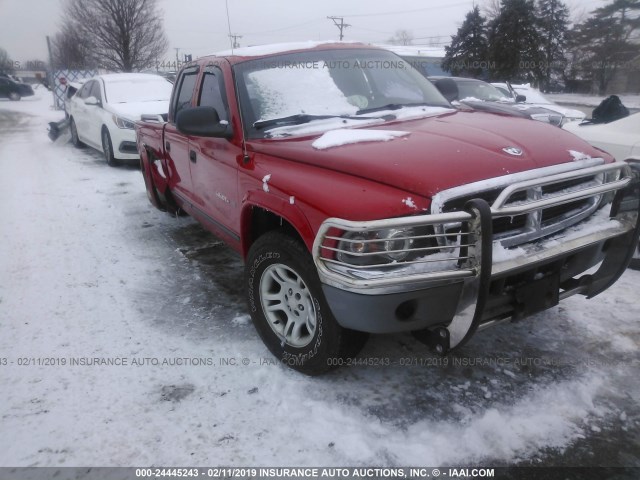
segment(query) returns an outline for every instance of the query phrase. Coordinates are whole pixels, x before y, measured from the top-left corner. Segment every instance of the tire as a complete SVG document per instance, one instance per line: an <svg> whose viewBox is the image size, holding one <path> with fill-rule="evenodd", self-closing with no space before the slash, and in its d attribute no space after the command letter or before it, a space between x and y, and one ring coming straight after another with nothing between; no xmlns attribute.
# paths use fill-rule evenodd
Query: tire
<svg viewBox="0 0 640 480"><path fill-rule="evenodd" d="M11 92L9 95L9 99L12 101L17 101L21 100L21 96L19 93L15 92Z"/></svg>
<svg viewBox="0 0 640 480"><path fill-rule="evenodd" d="M101 134L102 144L103 153L107 164L112 167L117 165L117 162L114 156L113 150L113 146L111 140L110 135L107 128L103 126Z"/></svg>
<svg viewBox="0 0 640 480"><path fill-rule="evenodd" d="M71 141L75 148L80 148L84 147L84 143L81 142L79 138L76 125L74 120L71 116L69 125L71 136Z"/></svg>
<svg viewBox="0 0 640 480"><path fill-rule="evenodd" d="M346 359L356 355L365 344L368 335L343 328L337 323L324 297L316 269L309 253L303 245L291 236L278 231L272 231L259 238L250 249L245 269L245 282L248 304L254 325L266 346L282 363L302 373L309 375L318 375L338 367Z"/></svg>

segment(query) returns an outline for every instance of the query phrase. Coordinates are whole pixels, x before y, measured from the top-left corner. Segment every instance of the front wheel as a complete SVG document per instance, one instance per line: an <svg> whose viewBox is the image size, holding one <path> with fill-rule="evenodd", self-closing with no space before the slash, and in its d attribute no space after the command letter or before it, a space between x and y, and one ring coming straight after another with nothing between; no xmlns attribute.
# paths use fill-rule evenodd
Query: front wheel
<svg viewBox="0 0 640 480"><path fill-rule="evenodd" d="M81 148L85 145L80 141L75 121L73 117L71 117L70 120L70 125L71 141L73 145L77 148Z"/></svg>
<svg viewBox="0 0 640 480"><path fill-rule="evenodd" d="M11 92L9 95L9 99L12 101L17 101L21 100L21 96L19 93L15 92Z"/></svg>
<svg viewBox="0 0 640 480"><path fill-rule="evenodd" d="M106 162L109 166L115 166L116 162L113 151L113 147L109 132L107 128L103 127L101 136L102 140L102 146L104 155Z"/></svg>
<svg viewBox="0 0 640 480"><path fill-rule="evenodd" d="M336 321L324 297L315 267L307 250L293 237L277 231L266 233L251 246L247 260L245 276L249 308L255 328L270 351L285 365L308 375L322 374L344 363L346 359L357 354L367 340L367 334L342 328Z"/></svg>

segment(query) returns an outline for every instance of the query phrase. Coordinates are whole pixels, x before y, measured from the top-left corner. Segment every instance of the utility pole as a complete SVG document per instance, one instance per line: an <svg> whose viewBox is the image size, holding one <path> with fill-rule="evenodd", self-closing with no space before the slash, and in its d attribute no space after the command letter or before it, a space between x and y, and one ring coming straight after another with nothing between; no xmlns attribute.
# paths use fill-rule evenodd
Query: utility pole
<svg viewBox="0 0 640 480"><path fill-rule="evenodd" d="M179 62L180 64L179 56L179 52L180 48L175 48L176 54L176 70L178 67Z"/></svg>
<svg viewBox="0 0 640 480"><path fill-rule="evenodd" d="M346 28L352 26L349 24L345 24L344 21L344 17L338 17L330 16L326 18L333 20L334 24L337 26L340 31L340 41L342 41L344 37L343 30Z"/></svg>
<svg viewBox="0 0 640 480"><path fill-rule="evenodd" d="M230 34L228 35L232 42L232 49L235 49L240 47L238 40L239 39L243 37L242 35L234 34Z"/></svg>

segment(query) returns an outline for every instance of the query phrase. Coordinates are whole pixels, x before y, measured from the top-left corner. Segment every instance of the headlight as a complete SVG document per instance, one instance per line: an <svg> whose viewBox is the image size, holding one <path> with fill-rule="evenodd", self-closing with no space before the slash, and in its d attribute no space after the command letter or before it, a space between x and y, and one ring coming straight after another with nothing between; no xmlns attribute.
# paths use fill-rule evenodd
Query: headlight
<svg viewBox="0 0 640 480"><path fill-rule="evenodd" d="M134 122L125 119L114 114L112 118L117 127L123 129L130 129L134 130L135 126Z"/></svg>
<svg viewBox="0 0 640 480"><path fill-rule="evenodd" d="M387 229L378 231L356 232L349 232L344 235L338 244L336 257L338 261L356 266L370 265L403 261L407 258L414 241L414 233L412 229Z"/></svg>

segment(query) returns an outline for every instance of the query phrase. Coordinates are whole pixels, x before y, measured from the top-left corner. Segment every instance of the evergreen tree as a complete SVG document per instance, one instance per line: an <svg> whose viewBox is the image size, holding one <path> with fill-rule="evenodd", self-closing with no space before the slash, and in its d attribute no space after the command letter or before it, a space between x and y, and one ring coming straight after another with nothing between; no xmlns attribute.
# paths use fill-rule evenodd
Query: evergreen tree
<svg viewBox="0 0 640 480"><path fill-rule="evenodd" d="M640 29L640 15L637 14L640 10L640 0L614 0L609 4L594 11L596 17L605 18L614 18L620 26L620 37L616 39L627 41L636 30Z"/></svg>
<svg viewBox="0 0 640 480"><path fill-rule="evenodd" d="M488 45L487 40L487 31L485 18L481 16L479 7L475 6L466 16L465 20L452 39L450 46L445 47L446 54L443 63L443 68L455 75L475 77L486 77Z"/></svg>
<svg viewBox="0 0 640 480"><path fill-rule="evenodd" d="M541 87L548 92L551 81L553 75L557 73L563 73L565 65L565 56L566 36L568 28L569 18L569 10L562 0L538 0L537 10L538 12L538 30L542 42L540 72L542 83Z"/></svg>
<svg viewBox="0 0 640 480"><path fill-rule="evenodd" d="M540 48L541 40L537 29L536 8L533 0L502 0L500 14L489 25L488 41L489 45L489 58L492 66L491 73L492 78L498 80L527 81L540 81L542 76L540 67L541 61L541 53Z"/></svg>
<svg viewBox="0 0 640 480"><path fill-rule="evenodd" d="M593 16L574 28L571 34L571 49L581 52L582 57L578 66L579 75L595 84L599 95L604 95L611 80L624 64L638 55L638 46L630 42L633 33L640 28L640 18L637 14L640 10L640 0L613 0L611 3L592 12Z"/></svg>

